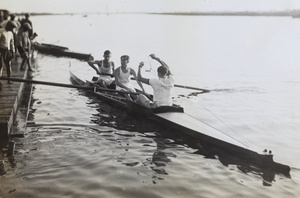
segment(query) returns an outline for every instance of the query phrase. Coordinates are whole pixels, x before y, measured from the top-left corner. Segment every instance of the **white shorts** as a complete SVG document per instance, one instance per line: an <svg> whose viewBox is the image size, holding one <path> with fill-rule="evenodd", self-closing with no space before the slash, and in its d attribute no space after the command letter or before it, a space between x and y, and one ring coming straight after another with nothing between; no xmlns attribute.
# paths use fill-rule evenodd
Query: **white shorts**
<svg viewBox="0 0 300 198"><path fill-rule="evenodd" d="M135 89L132 84L127 84L124 86L128 87L131 91L132 92L136 92ZM118 86L116 86L116 90L121 91L129 91L125 89Z"/></svg>
<svg viewBox="0 0 300 198"><path fill-rule="evenodd" d="M159 106L154 102L154 104L149 98L142 94L141 94L139 95L138 96L138 103L148 108L155 108Z"/></svg>
<svg viewBox="0 0 300 198"><path fill-rule="evenodd" d="M111 85L114 80L112 77L108 76L100 75L98 79L98 81L102 80L103 81L108 85Z"/></svg>

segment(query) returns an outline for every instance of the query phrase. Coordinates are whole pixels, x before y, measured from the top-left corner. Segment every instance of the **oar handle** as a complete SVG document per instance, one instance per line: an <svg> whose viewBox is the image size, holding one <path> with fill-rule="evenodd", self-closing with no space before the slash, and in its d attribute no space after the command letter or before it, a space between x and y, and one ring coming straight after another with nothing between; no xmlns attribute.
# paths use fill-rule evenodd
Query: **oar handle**
<svg viewBox="0 0 300 198"><path fill-rule="evenodd" d="M101 73L98 75L110 76L110 77L114 77L114 75L112 74L105 73Z"/></svg>
<svg viewBox="0 0 300 198"><path fill-rule="evenodd" d="M95 91L111 92L113 92L121 94L126 94L135 95L139 95L141 94L136 92L122 91L111 89L109 89L103 88L97 85L95 85L93 86L97 89Z"/></svg>

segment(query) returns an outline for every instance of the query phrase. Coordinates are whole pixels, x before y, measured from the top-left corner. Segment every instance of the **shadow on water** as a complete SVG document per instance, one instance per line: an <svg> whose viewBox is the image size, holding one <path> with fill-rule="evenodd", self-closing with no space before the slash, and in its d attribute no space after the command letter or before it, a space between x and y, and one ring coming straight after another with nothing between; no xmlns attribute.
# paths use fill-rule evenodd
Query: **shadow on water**
<svg viewBox="0 0 300 198"><path fill-rule="evenodd" d="M14 149L14 142L9 140L8 138L5 138L0 140L0 176L4 176L6 173L6 165L8 164L10 168L15 168L16 166L16 164L15 159L13 155Z"/></svg>
<svg viewBox="0 0 300 198"><path fill-rule="evenodd" d="M237 168L239 170L247 175L252 174L256 175L262 178L264 187L265 186L271 186L274 181L275 183L275 175L278 174L285 176L287 178L291 178L290 173L289 175L290 170L289 166L287 172L285 164L283 169L281 164L279 164L280 168L276 168L276 166L275 165L271 166L263 166L265 165L259 166L246 159L242 159L237 156L234 155L221 149L211 146L207 146L204 148L200 148L194 153L197 154L202 155L209 159L215 159L220 161L225 167L229 167L231 165L235 165ZM189 144L193 146L194 143Z"/></svg>
<svg viewBox="0 0 300 198"><path fill-rule="evenodd" d="M287 178L291 178L290 173L290 167L272 161L273 165L269 166L261 165L251 161L251 159L246 159L236 155L232 152L225 151L225 150L216 146L201 142L184 134L154 124L146 119L146 118L128 113L122 110L107 104L94 97L89 95L88 97L92 97L93 105L96 103L99 104L99 108L97 109L99 113L94 115L92 122L98 125L112 127L118 130L123 130L142 133L143 134L149 133L154 134L153 139L157 144L157 150L153 154L152 161L156 166L152 168L156 172L162 174L168 174L163 167L165 167L170 160L168 157L171 155L163 150L170 144L189 147L196 150L195 155L201 155L208 159L214 159L220 161L223 166L227 167L232 166L236 166L238 170L248 175L254 174L262 178L263 184L265 186L272 186L272 183L275 182L275 175L277 174L282 175ZM168 140L168 144L165 144L164 140Z"/></svg>

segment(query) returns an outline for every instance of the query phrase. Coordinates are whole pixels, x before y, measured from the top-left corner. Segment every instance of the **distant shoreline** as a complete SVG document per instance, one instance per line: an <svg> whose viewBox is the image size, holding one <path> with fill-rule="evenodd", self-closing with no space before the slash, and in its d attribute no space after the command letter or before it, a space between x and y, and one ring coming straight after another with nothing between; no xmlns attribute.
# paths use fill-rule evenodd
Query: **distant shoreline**
<svg viewBox="0 0 300 198"><path fill-rule="evenodd" d="M174 13L159 13L157 14L167 15L189 15L194 16L192 15L199 16L291 16L289 12L192 12L188 13L180 12L176 12ZM156 14L157 13L150 13L152 14Z"/></svg>
<svg viewBox="0 0 300 198"><path fill-rule="evenodd" d="M165 12L157 13L137 12L113 12L107 13L103 12L83 13L28 13L33 16L38 15L78 15L97 14L103 14L107 15L114 14L143 14L164 15L172 15L193 16L266 16L277 17L275 16L281 17L285 17L283 16L290 17L300 17L300 10L295 10L291 11L280 11L260 12L253 11L233 12L183 12ZM20 16L27 14L25 13L14 13L15 15Z"/></svg>

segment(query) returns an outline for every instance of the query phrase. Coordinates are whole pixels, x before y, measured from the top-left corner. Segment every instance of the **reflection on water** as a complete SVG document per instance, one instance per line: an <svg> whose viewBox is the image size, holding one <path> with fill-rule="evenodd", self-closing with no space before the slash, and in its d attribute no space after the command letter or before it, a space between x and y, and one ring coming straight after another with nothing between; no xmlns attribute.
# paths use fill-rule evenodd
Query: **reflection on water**
<svg viewBox="0 0 300 198"><path fill-rule="evenodd" d="M168 174L165 168L172 158L176 158L176 154L164 150L168 148L186 147L197 150L192 154L199 154L208 159L212 159L217 160L226 167L232 165L236 165L237 169L247 174L251 173L252 174L261 177L263 185L270 186L275 182L275 173L283 174L285 177L290 178L289 171L281 170L283 171L273 169L269 167L258 167L255 164L240 158L214 146L205 145L201 145L198 140L195 140L171 130L167 130L144 119L135 115L129 114L121 109L118 108L101 101L91 94L86 92L81 92L79 93L91 99L87 104L88 106L97 107L97 114L92 114L91 123L96 125L88 128L94 129L96 133L101 133L106 140L116 142L120 145L124 145L124 141L131 141L134 137L147 138L138 140L139 143L143 143L142 146L146 147L155 148L151 158L147 158L145 162L126 162L126 159L118 158L117 162L127 166L134 167L140 164L147 165L151 164L151 168L156 174L168 175ZM131 149L124 147L124 148L127 153ZM162 176L159 180L163 180Z"/></svg>

